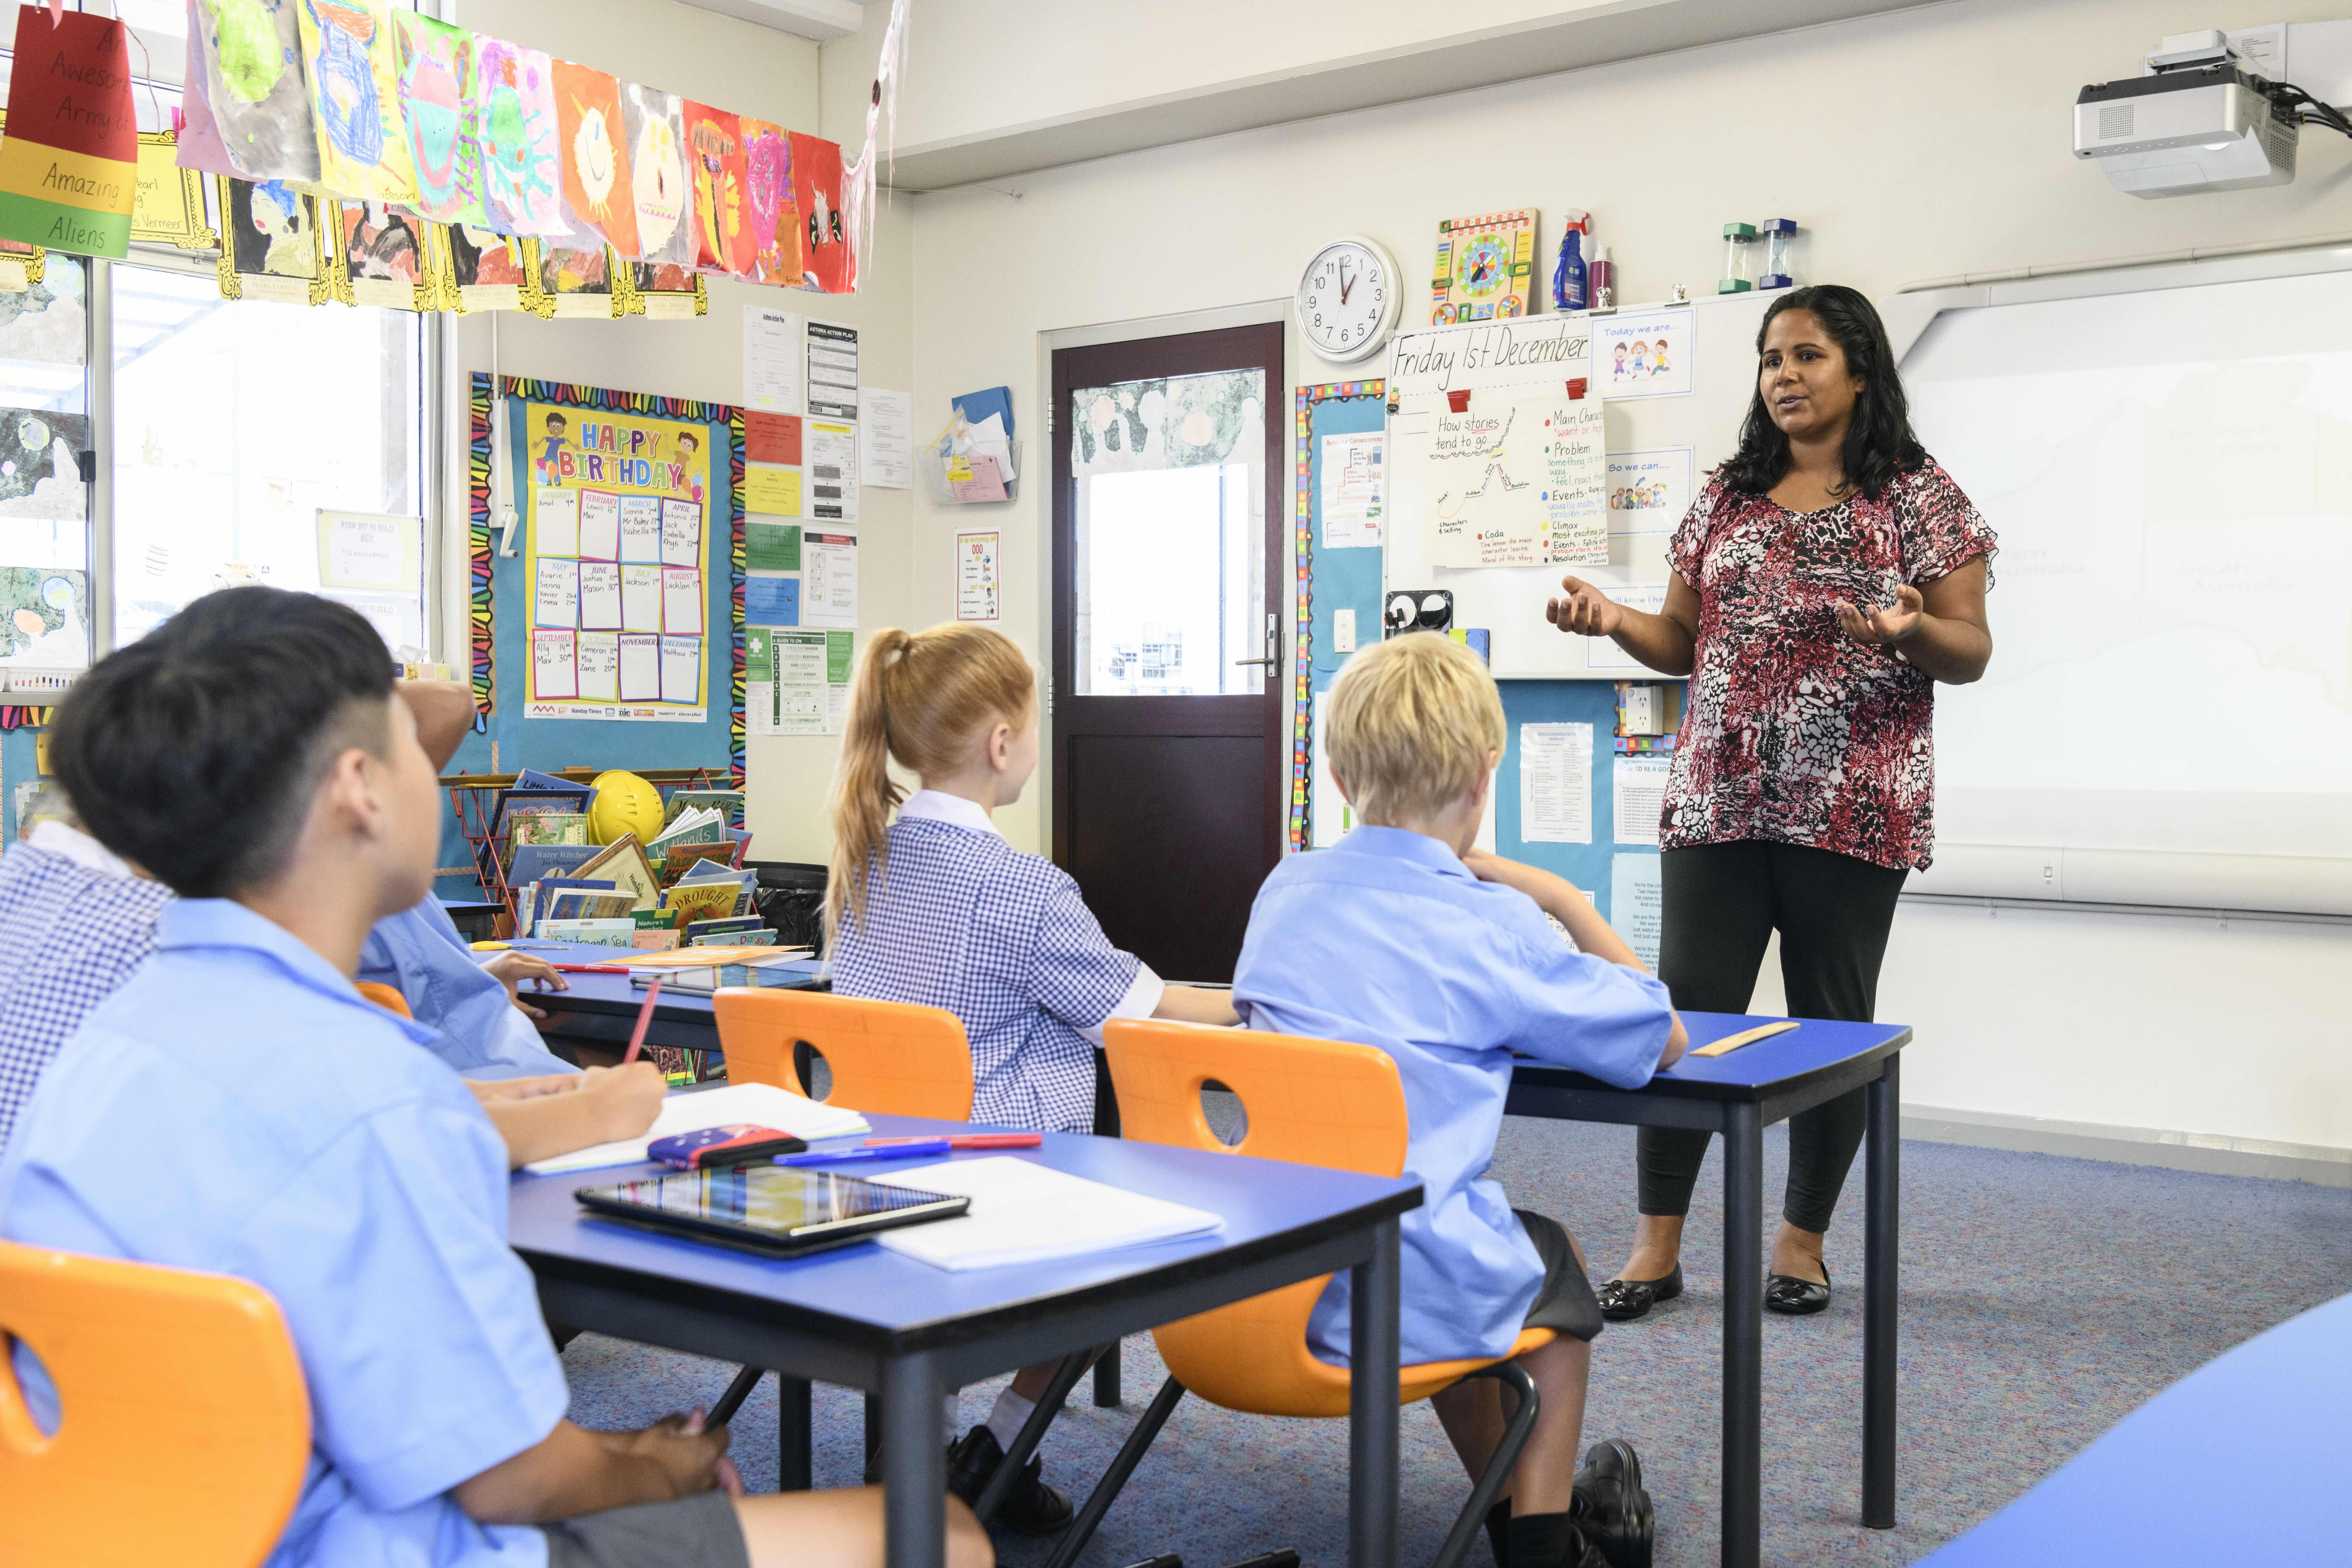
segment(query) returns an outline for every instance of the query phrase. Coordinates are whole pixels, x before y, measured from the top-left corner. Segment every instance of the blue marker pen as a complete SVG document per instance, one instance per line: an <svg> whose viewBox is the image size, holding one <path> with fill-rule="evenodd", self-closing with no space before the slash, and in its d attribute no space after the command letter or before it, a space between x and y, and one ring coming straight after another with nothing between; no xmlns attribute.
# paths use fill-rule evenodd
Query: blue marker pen
<svg viewBox="0 0 2352 1568"><path fill-rule="evenodd" d="M909 1157L949 1153L952 1147L946 1138L894 1145L879 1149L855 1149L834 1152L820 1151L777 1156L773 1163L786 1167L807 1167L843 1163L900 1160Z"/></svg>

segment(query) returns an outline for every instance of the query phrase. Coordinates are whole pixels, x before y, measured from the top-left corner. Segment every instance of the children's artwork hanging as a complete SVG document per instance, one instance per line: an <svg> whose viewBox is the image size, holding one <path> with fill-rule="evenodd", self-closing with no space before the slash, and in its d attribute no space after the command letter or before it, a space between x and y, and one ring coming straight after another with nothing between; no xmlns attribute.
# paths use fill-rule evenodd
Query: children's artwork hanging
<svg viewBox="0 0 2352 1568"><path fill-rule="evenodd" d="M713 467L704 424L526 400L516 483L527 503L525 567L530 612L526 713L532 718L600 718L703 722L711 699L710 640L730 631L709 624Z"/></svg>
<svg viewBox="0 0 2352 1568"><path fill-rule="evenodd" d="M320 185L335 195L387 202L412 203L416 195L414 167L401 123L396 52L388 0L299 0L298 31L306 69L320 154Z"/></svg>
<svg viewBox="0 0 2352 1568"><path fill-rule="evenodd" d="M802 251L803 286L814 291L842 293L855 292L856 271L840 201L843 163L839 144L794 132L790 135L792 171L797 212L802 226L803 242Z"/></svg>
<svg viewBox="0 0 2352 1568"><path fill-rule="evenodd" d="M131 238L142 243L167 245L187 250L215 250L219 247L218 234L207 222L204 176L177 165L175 133L166 131L138 133L139 154Z"/></svg>
<svg viewBox="0 0 2352 1568"><path fill-rule="evenodd" d="M523 255L523 240L470 226L450 226L446 232L448 265L444 291L445 298L454 298L460 311L524 309L524 287L531 278Z"/></svg>
<svg viewBox="0 0 2352 1568"><path fill-rule="evenodd" d="M203 88L184 95L191 130L208 123L217 140L207 144L201 131L181 143L182 167L255 180L318 181L321 167L298 31L297 9L302 0L189 0L187 80ZM189 140L198 143L194 158L189 157ZM226 166L215 166L212 145Z"/></svg>
<svg viewBox="0 0 2352 1568"><path fill-rule="evenodd" d="M0 237L70 252L119 258L127 255L138 153L123 23L89 13L54 13L26 5L19 8L9 98L7 135L0 140Z"/></svg>
<svg viewBox="0 0 2352 1568"><path fill-rule="evenodd" d="M542 51L526 49L502 40L483 37L477 39L476 74L479 101L487 226L500 232L562 239L571 233L562 216L559 136L551 58Z"/></svg>
<svg viewBox="0 0 2352 1568"><path fill-rule="evenodd" d="M639 262L656 268L668 264L690 270L697 258L691 191L685 160L681 100L674 95L631 82L620 86L624 132L637 232Z"/></svg>
<svg viewBox="0 0 2352 1568"><path fill-rule="evenodd" d="M748 275L757 282L796 287L802 278L800 226L793 182L790 134L780 126L747 118L739 121L746 159L745 190L751 263Z"/></svg>
<svg viewBox="0 0 2352 1568"><path fill-rule="evenodd" d="M396 204L344 201L327 205L338 216L332 295L345 304L414 311L433 310L438 302L428 254L430 226L411 209Z"/></svg>
<svg viewBox="0 0 2352 1568"><path fill-rule="evenodd" d="M1532 255L1537 217L1535 209L1519 209L1442 221L1439 225L1430 320L1435 325L1524 316L1530 308L1533 274Z"/></svg>
<svg viewBox="0 0 2352 1568"><path fill-rule="evenodd" d="M706 286L702 277L674 262L656 263L641 262L618 262L614 270L614 315L642 315L654 320L679 320L708 314Z"/></svg>
<svg viewBox="0 0 2352 1568"><path fill-rule="evenodd" d="M624 258L634 258L638 251L634 194L629 172L617 81L611 75L557 59L552 66L558 120L565 218L577 243L604 242Z"/></svg>
<svg viewBox="0 0 2352 1568"><path fill-rule="evenodd" d="M225 299L255 299L281 303L316 305L328 299L329 288L316 200L283 181L254 182L226 178L215 181L215 195L222 220L222 253L218 266L220 292Z"/></svg>
<svg viewBox="0 0 2352 1568"><path fill-rule="evenodd" d="M620 314L614 299L613 257L606 247L578 248L541 240L526 250L534 258L537 281L537 300L526 299L524 304L543 319L611 319Z"/></svg>
<svg viewBox="0 0 2352 1568"><path fill-rule="evenodd" d="M404 9L395 15L398 69L398 100L416 185L415 209L423 217L440 223L483 223L481 153L475 76L475 36L467 30Z"/></svg>
<svg viewBox="0 0 2352 1568"><path fill-rule="evenodd" d="M745 162L738 117L688 100L683 105L685 137L689 160L697 227L697 267L699 271L742 273L748 259L742 195L745 177Z"/></svg>

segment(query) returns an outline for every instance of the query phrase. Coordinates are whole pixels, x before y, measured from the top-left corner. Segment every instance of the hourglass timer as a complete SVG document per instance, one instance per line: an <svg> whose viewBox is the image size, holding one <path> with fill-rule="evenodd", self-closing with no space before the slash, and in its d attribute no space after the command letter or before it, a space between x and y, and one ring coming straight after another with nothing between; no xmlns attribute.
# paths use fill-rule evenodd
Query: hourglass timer
<svg viewBox="0 0 2352 1568"><path fill-rule="evenodd" d="M1718 282L1718 293L1748 292L1755 288L1755 254L1759 230L1751 224L1735 222L1724 224L1722 231L1726 247L1724 273Z"/></svg>
<svg viewBox="0 0 2352 1568"><path fill-rule="evenodd" d="M1800 230L1792 219L1772 218L1761 225L1766 248L1763 274L1758 280L1758 288L1767 290L1793 287L1792 255L1793 241Z"/></svg>

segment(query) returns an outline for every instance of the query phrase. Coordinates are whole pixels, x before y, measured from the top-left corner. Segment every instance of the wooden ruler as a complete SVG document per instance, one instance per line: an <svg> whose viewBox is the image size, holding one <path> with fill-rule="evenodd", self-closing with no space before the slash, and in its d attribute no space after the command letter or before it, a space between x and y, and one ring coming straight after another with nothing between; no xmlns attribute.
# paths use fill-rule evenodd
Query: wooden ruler
<svg viewBox="0 0 2352 1568"><path fill-rule="evenodd" d="M1784 1020L1761 1026L1727 1037L1690 1051L1689 1055L1696 1057L1715 1057L1723 1055L1748 1044L1797 1028L1800 1022L1793 1020Z"/></svg>

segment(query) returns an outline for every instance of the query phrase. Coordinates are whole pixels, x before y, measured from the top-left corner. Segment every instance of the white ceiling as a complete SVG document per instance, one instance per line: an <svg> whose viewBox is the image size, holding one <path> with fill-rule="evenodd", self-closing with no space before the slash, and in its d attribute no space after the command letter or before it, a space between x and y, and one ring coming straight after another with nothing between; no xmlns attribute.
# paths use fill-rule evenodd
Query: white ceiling
<svg viewBox="0 0 2352 1568"><path fill-rule="evenodd" d="M689 6L742 20L820 42L855 35L864 23L864 0L680 0Z"/></svg>

